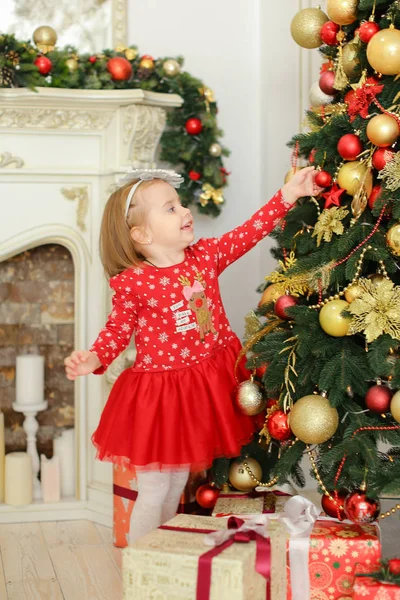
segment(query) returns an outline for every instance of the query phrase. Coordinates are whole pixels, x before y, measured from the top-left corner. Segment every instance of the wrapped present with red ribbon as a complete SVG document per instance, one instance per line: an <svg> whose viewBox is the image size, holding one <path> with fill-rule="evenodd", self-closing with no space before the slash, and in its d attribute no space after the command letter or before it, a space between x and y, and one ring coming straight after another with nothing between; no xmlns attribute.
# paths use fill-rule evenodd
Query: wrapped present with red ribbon
<svg viewBox="0 0 400 600"><path fill-rule="evenodd" d="M400 600L400 559L392 559L383 563L376 571L372 571L364 565L358 565L356 569L356 575L353 592L352 600Z"/></svg>

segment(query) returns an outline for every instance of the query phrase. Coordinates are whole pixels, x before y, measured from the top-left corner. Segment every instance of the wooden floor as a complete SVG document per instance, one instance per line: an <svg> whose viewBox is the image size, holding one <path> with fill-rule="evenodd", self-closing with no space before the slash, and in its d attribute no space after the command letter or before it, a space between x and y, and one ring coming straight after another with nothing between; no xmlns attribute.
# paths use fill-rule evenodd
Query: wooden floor
<svg viewBox="0 0 400 600"><path fill-rule="evenodd" d="M58 522L11 524L0 524L0 600L118 600L122 599L121 551L112 546L112 530L85 520Z"/></svg>

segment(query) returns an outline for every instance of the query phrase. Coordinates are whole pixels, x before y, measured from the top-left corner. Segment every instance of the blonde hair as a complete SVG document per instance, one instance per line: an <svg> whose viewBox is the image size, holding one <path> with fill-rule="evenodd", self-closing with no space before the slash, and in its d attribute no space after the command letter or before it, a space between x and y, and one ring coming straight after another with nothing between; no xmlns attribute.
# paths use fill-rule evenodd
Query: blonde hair
<svg viewBox="0 0 400 600"><path fill-rule="evenodd" d="M125 218L125 208L127 197L131 188L139 180L136 179L123 186L111 194L106 204L103 215L100 232L100 257L105 271L109 277L115 276L128 268L136 266L142 262L145 257L136 249L130 234L131 228L136 226L140 226L145 223L146 213L145 209L141 206L136 205L134 210L130 209L127 218ZM134 195L135 198L141 189L149 186L155 180L151 180L142 183Z"/></svg>

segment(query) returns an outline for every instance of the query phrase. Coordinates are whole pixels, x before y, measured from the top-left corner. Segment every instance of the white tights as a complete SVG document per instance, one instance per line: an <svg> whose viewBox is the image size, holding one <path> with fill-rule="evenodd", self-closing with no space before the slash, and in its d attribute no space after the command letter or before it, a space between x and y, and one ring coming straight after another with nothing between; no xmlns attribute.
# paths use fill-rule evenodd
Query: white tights
<svg viewBox="0 0 400 600"><path fill-rule="evenodd" d="M135 541L175 516L179 503L180 498L188 479L189 472L185 471L173 472L145 471L137 471L136 475L137 479L138 492L138 496L131 514L130 524L129 543L131 544Z"/></svg>

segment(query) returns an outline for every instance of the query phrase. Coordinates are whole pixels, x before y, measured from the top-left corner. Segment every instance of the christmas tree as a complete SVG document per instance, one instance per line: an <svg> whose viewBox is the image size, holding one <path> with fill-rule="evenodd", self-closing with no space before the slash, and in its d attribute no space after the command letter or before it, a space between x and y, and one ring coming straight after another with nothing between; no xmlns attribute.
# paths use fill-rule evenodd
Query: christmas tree
<svg viewBox="0 0 400 600"><path fill-rule="evenodd" d="M273 233L277 245L272 252L279 265L258 290L263 293L258 308L247 316L246 353L256 379L240 384L235 398L240 409L248 414L266 410L265 424L253 443L243 449L242 457L232 464L218 462L214 467L216 483L229 482L242 491L263 483L266 488L290 480L301 486L305 481L300 462L308 454L326 513L342 518L344 514L355 522L371 522L380 515L379 496L398 494L400 487L400 272L400 0L327 0L327 15L319 8L303 9L293 19L290 32L298 44L307 48L320 48L323 60L319 82L312 87L305 132L294 136L289 145L293 148L293 171L308 163L318 168L317 183L326 189L318 198L302 198Z"/></svg>

